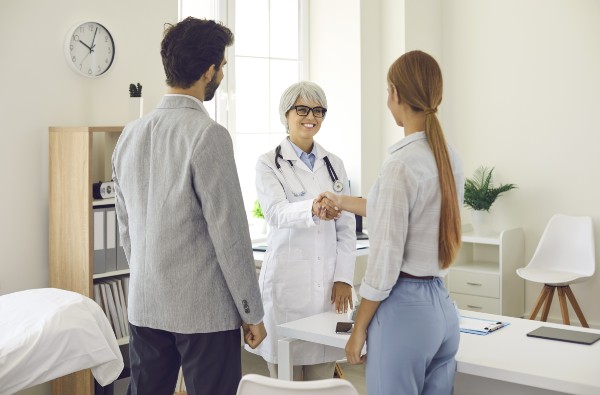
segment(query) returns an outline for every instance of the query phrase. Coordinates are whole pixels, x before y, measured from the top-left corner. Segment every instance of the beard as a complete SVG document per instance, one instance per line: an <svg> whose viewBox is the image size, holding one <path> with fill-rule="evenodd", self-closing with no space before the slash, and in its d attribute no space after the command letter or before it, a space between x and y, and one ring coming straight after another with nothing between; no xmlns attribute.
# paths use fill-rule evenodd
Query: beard
<svg viewBox="0 0 600 395"><path fill-rule="evenodd" d="M219 87L219 82L217 82L217 72L215 72L212 79L211 80L207 85L205 90L205 94L204 101L208 101L212 100L218 87Z"/></svg>

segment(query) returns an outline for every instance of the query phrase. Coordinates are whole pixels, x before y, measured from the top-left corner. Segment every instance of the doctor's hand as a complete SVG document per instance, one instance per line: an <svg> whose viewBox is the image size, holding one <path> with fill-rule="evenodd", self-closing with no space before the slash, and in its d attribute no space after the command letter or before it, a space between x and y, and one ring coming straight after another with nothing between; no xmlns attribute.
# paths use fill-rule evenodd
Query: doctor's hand
<svg viewBox="0 0 600 395"><path fill-rule="evenodd" d="M339 210L336 210L332 207L327 205L320 202L315 199L313 202L312 210L312 214L318 217L323 220L330 220L339 218L340 212Z"/></svg>
<svg viewBox="0 0 600 395"><path fill-rule="evenodd" d="M266 330L264 326L263 322L254 325L252 324L248 324L243 322L242 326L244 334L244 339L245 343L249 345L253 350L266 338L267 334Z"/></svg>
<svg viewBox="0 0 600 395"><path fill-rule="evenodd" d="M366 341L367 335L366 329L362 329L356 328L356 324L346 345L345 349L347 361L352 365L361 364L366 361L367 355L365 354L361 356L362 350Z"/></svg>
<svg viewBox="0 0 600 395"><path fill-rule="evenodd" d="M327 209L336 211L341 212L342 203L343 195L338 195L330 191L326 191L318 195L316 199L321 205L326 207Z"/></svg>
<svg viewBox="0 0 600 395"><path fill-rule="evenodd" d="M332 290L331 299L332 305L334 302L335 306L336 312L341 313L347 313L349 304L351 310L353 308L352 293L352 286L343 282L338 282L334 283Z"/></svg>

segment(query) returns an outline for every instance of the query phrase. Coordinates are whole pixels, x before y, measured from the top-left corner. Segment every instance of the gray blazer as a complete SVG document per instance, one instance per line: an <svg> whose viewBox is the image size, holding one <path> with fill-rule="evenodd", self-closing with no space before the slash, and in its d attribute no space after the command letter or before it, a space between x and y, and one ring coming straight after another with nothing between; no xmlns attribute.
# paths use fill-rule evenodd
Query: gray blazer
<svg viewBox="0 0 600 395"><path fill-rule="evenodd" d="M133 325L181 333L206 333L239 328L241 321L253 324L259 323L264 316L256 274L249 232L235 163L231 138L227 130L209 117L203 105L189 96L167 94L153 112L127 125L121 135L113 154L113 177L116 193L116 208L121 238L130 267L129 320Z"/></svg>

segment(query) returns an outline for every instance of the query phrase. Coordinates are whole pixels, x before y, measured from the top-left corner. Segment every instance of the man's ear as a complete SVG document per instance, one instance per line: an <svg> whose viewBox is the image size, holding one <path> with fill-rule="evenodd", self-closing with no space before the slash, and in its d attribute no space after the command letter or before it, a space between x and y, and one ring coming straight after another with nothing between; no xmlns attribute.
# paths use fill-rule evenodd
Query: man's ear
<svg viewBox="0 0 600 395"><path fill-rule="evenodd" d="M203 74L202 78L204 79L206 83L210 82L214 76L214 75L216 72L216 68L214 64L212 64L207 71Z"/></svg>

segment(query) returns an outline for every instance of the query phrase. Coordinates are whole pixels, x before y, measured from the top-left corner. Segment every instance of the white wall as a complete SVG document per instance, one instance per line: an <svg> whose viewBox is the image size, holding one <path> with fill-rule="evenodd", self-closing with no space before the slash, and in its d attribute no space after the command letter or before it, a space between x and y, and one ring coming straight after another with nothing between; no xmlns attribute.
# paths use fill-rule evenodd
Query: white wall
<svg viewBox="0 0 600 395"><path fill-rule="evenodd" d="M592 216L595 224L597 250L600 251L600 186L597 181L600 167L600 128L597 117L600 106L600 2L593 0L500 1L456 0L443 3L443 68L445 83L443 126L463 156L466 174L470 174L480 165L495 166L496 182L517 184L519 188L501 197L493 208L494 218L497 228L520 226L525 229L527 261L531 258L544 228L551 215L557 213ZM600 299L600 279L597 274L589 282L573 285L573 290L590 325L600 328L600 310L597 306ZM541 287L535 284L526 284L526 312L531 311ZM549 317L560 322L560 312L556 297ZM571 319L576 318L571 310Z"/></svg>

